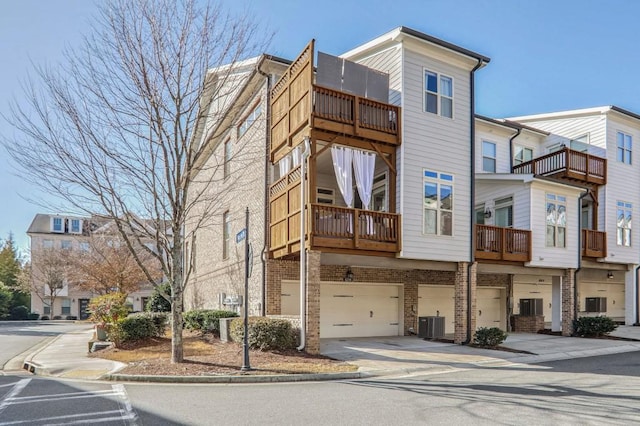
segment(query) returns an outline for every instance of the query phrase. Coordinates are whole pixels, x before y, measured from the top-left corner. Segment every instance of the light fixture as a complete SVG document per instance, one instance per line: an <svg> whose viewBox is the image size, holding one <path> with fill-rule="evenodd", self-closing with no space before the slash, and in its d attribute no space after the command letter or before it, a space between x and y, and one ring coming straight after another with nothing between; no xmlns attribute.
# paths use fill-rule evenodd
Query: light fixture
<svg viewBox="0 0 640 426"><path fill-rule="evenodd" d="M140 299L140 297L136 297L136 301L139 301Z"/></svg>
<svg viewBox="0 0 640 426"><path fill-rule="evenodd" d="M487 218L491 218L492 214L491 210L488 208L486 208L484 212L484 217Z"/></svg>
<svg viewBox="0 0 640 426"><path fill-rule="evenodd" d="M348 266L343 279L346 282L352 282L354 278L354 275L350 267L349 268Z"/></svg>
<svg viewBox="0 0 640 426"><path fill-rule="evenodd" d="M608 279L613 279L614 277L614 275L612 271L608 271L607 276Z"/></svg>

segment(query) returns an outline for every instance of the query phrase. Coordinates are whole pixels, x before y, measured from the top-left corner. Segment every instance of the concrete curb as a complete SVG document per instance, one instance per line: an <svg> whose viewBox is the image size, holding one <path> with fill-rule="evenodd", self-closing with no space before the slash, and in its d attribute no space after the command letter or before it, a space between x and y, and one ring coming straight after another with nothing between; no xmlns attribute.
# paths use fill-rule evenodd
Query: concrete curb
<svg viewBox="0 0 640 426"><path fill-rule="evenodd" d="M295 382L320 381L343 380L349 380L373 377L375 375L368 372L348 372L344 373L304 374L266 375L241 375L233 376L229 375L219 376L164 376L142 375L107 374L101 378L104 380L115 381L138 382L173 383L222 383L226 384L233 383L272 383Z"/></svg>
<svg viewBox="0 0 640 426"><path fill-rule="evenodd" d="M48 375L37 372L43 370L43 367L36 363L32 361L35 356L47 347L52 344L57 340L61 338L62 334L48 339L37 345L37 349L31 351L29 355L24 359L22 368L33 374L38 375Z"/></svg>
<svg viewBox="0 0 640 426"><path fill-rule="evenodd" d="M33 346L27 349L6 362L0 370L18 370L23 369L28 370L25 366L25 360L30 359L46 347L58 337L56 336L53 337L49 337Z"/></svg>

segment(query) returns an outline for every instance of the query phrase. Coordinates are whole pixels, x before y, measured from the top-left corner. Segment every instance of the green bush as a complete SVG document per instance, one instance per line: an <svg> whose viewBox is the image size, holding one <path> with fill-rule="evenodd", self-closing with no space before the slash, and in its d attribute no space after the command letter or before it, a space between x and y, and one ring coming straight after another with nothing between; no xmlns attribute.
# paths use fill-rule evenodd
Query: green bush
<svg viewBox="0 0 640 426"><path fill-rule="evenodd" d="M153 291L150 296L144 309L151 312L171 312L171 302L164 297L163 294L171 296L171 288L170 283L166 282L161 284L154 287Z"/></svg>
<svg viewBox="0 0 640 426"><path fill-rule="evenodd" d="M26 306L20 305L22 306L17 306L11 309L10 319L13 320L26 320L29 314L29 308Z"/></svg>
<svg viewBox="0 0 640 426"><path fill-rule="evenodd" d="M77 316L73 315L68 315L64 318L67 320L77 320Z"/></svg>
<svg viewBox="0 0 640 426"><path fill-rule="evenodd" d="M476 331L474 338L474 344L481 347L486 348L492 348L497 346L501 344L507 338L507 334L499 328L495 327L490 328L482 327Z"/></svg>
<svg viewBox="0 0 640 426"><path fill-rule="evenodd" d="M47 315L44 315L39 319L44 320L48 320L51 318Z"/></svg>
<svg viewBox="0 0 640 426"><path fill-rule="evenodd" d="M27 314L27 320L38 320L40 318L40 314L34 312Z"/></svg>
<svg viewBox="0 0 640 426"><path fill-rule="evenodd" d="M55 320L61 320L62 318L62 316L60 315L56 315L55 317L54 315L52 319Z"/></svg>
<svg viewBox="0 0 640 426"><path fill-rule="evenodd" d="M604 316L599 316L597 317L582 317L573 321L574 336L583 337L597 337L607 335L615 330L618 326L611 318Z"/></svg>
<svg viewBox="0 0 640 426"><path fill-rule="evenodd" d="M283 319L279 319L263 317L250 317L248 326L249 334L248 339L249 347L253 349L268 350L283 350L295 348L296 344L296 332L291 323ZM231 338L236 342L242 342L244 337L244 322L242 318L237 318L231 321L230 330Z"/></svg>
<svg viewBox="0 0 640 426"><path fill-rule="evenodd" d="M219 318L229 318L238 317L237 313L232 311L218 310L211 310L201 309L199 310L192 310L184 313L183 317L185 328L192 331L209 332L219 335L220 331Z"/></svg>
<svg viewBox="0 0 640 426"><path fill-rule="evenodd" d="M109 339L113 341L118 345L123 342L134 341L152 337L159 337L164 334L166 325L166 314L163 318L160 316L155 316L149 313L136 313L128 316L122 319L114 326L110 328L107 334Z"/></svg>

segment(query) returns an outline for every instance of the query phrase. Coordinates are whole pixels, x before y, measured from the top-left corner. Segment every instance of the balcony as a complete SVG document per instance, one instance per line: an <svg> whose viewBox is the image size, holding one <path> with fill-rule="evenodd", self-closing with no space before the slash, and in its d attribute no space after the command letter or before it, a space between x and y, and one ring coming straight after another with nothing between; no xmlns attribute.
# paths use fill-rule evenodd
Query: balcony
<svg viewBox="0 0 640 426"><path fill-rule="evenodd" d="M582 232L582 241L581 254L583 257L598 258L603 258L607 256L606 243L606 232L583 229Z"/></svg>
<svg viewBox="0 0 640 426"><path fill-rule="evenodd" d="M603 158L586 153L572 150L568 148L563 149L518 165L513 167L512 172L515 174L531 174L539 176L546 176L570 181L574 183L578 183L592 185L602 185L606 184L607 166L607 160Z"/></svg>
<svg viewBox="0 0 640 426"><path fill-rule="evenodd" d="M509 228L505 228L487 225L476 225L476 242L475 255L476 259L515 262L526 262L531 261L531 231Z"/></svg>
<svg viewBox="0 0 640 426"><path fill-rule="evenodd" d="M387 253L394 255L400 250L400 214L339 207L323 204L311 204L310 242L311 248L315 248L344 250L357 250L362 254L368 254L383 255ZM362 253L367 250L372 253Z"/></svg>

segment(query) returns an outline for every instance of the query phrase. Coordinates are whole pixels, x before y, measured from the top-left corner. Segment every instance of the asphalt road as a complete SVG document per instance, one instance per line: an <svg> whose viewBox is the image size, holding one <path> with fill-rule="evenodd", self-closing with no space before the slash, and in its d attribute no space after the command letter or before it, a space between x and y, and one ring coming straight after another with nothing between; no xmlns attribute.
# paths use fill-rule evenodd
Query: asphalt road
<svg viewBox="0 0 640 426"><path fill-rule="evenodd" d="M0 425L21 424L53 424L238 425L440 425L463 425L530 424L541 425L640 424L640 352L630 353L539 364L508 367L480 367L443 374L335 382L249 385L197 385L129 384L63 381L23 375L0 377Z"/></svg>
<svg viewBox="0 0 640 426"><path fill-rule="evenodd" d="M86 324L63 323L35 321L18 322L10 321L2 321L0 324L0 370L20 368L20 362L13 365L6 365L11 359L41 343L60 334L91 327Z"/></svg>

